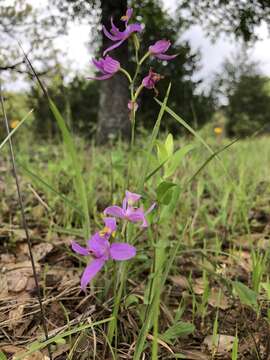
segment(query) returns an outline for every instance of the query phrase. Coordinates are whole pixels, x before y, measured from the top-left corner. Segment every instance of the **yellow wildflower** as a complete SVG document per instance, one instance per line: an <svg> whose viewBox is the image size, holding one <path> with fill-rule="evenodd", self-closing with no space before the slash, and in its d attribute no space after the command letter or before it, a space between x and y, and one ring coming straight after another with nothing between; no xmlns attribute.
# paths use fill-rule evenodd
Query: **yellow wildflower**
<svg viewBox="0 0 270 360"><path fill-rule="evenodd" d="M223 130L221 127L215 127L214 130L215 134L219 135L222 134Z"/></svg>

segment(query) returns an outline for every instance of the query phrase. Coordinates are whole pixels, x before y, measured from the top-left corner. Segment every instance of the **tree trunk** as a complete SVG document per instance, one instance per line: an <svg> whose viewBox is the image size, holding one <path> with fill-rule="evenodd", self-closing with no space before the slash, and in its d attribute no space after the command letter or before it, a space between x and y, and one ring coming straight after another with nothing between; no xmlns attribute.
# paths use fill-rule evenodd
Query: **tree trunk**
<svg viewBox="0 0 270 360"><path fill-rule="evenodd" d="M130 123L128 115L128 110L127 106L129 98L128 81L121 73L117 73L111 79L100 82L100 96L98 117L97 136L97 143L101 144L106 143L109 139L113 139L121 135L124 138L128 138L130 131ZM110 20L112 16L116 26L123 30L124 23L120 20L121 16L125 14L127 7L127 0L101 0L102 12L102 24L104 24L108 30L111 28ZM118 48L108 54L120 62L122 67L126 68L128 63L128 42L126 41ZM108 39L103 35L103 50L113 44L112 41Z"/></svg>

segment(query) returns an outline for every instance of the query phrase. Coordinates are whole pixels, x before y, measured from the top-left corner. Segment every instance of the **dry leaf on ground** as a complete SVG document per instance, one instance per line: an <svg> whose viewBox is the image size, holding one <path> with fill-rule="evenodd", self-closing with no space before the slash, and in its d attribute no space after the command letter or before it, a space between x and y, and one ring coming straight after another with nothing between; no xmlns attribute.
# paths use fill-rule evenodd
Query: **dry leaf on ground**
<svg viewBox="0 0 270 360"><path fill-rule="evenodd" d="M206 337L203 342L208 348L210 351L214 351L218 354L224 354L231 351L233 346L233 344L235 337L233 336L228 335L224 335L220 334L222 335L217 335L216 342L216 346L214 343L215 340L213 335L206 336Z"/></svg>
<svg viewBox="0 0 270 360"><path fill-rule="evenodd" d="M220 289L216 288L212 288L210 294L208 302L212 307L219 308L223 310L225 310L229 308L230 307L228 298L227 297Z"/></svg>

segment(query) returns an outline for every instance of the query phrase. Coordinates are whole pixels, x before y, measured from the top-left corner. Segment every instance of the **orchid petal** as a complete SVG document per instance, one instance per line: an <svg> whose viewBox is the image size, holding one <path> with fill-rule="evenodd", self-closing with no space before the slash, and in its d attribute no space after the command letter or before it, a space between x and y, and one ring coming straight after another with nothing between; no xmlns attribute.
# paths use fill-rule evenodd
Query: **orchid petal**
<svg viewBox="0 0 270 360"><path fill-rule="evenodd" d="M125 216L125 214L122 208L118 206L110 206L108 207L104 210L104 214L107 215L116 216L114 217L124 218Z"/></svg>
<svg viewBox="0 0 270 360"><path fill-rule="evenodd" d="M139 209L128 208L127 211L126 218L127 216L128 220L134 223L137 222L144 221L145 218L143 210Z"/></svg>
<svg viewBox="0 0 270 360"><path fill-rule="evenodd" d="M170 41L164 40L159 40L153 45L149 47L149 52L153 54L158 54L163 53L167 51L171 45Z"/></svg>
<svg viewBox="0 0 270 360"><path fill-rule="evenodd" d="M86 267L81 278L81 289L85 291L88 284L102 268L104 266L105 260L103 259L95 259Z"/></svg>
<svg viewBox="0 0 270 360"><path fill-rule="evenodd" d="M105 74L104 67L104 59L96 60L97 59L92 59L92 62L98 70L99 70L104 74Z"/></svg>
<svg viewBox="0 0 270 360"><path fill-rule="evenodd" d="M141 32L143 29L141 25L142 24L136 23L128 25L125 31L124 31L127 35L128 37L131 33L136 32Z"/></svg>
<svg viewBox="0 0 270 360"><path fill-rule="evenodd" d="M126 12L127 21L129 21L133 14L133 9L132 8L128 8Z"/></svg>
<svg viewBox="0 0 270 360"><path fill-rule="evenodd" d="M85 256L89 255L89 253L88 249L81 246L77 243L74 241L72 241L71 244L72 250L77 253L81 255Z"/></svg>
<svg viewBox="0 0 270 360"><path fill-rule="evenodd" d="M95 256L99 258L103 258L107 259L108 257L108 253L110 245L107 239L103 237L97 231L88 241L88 247L89 249L94 255Z"/></svg>
<svg viewBox="0 0 270 360"><path fill-rule="evenodd" d="M148 209L145 213L145 215L149 214L156 206L156 203L153 203Z"/></svg>
<svg viewBox="0 0 270 360"><path fill-rule="evenodd" d="M126 260L130 259L136 255L136 248L126 243L113 243L110 248L110 254L112 259L117 260Z"/></svg>
<svg viewBox="0 0 270 360"><path fill-rule="evenodd" d="M118 38L117 40L120 40L122 37L123 32L120 31L118 27L117 28L113 22L113 18L111 16L111 30L110 30L112 34Z"/></svg>
<svg viewBox="0 0 270 360"><path fill-rule="evenodd" d="M103 53L103 57L104 56L109 52L118 47L122 45L121 44L126 40L124 37L123 39L113 45L106 49L105 50Z"/></svg>
<svg viewBox="0 0 270 360"><path fill-rule="evenodd" d="M133 193L127 190L126 189L125 196L125 197L128 203L131 204L138 201L141 197L141 195L139 194Z"/></svg>
<svg viewBox="0 0 270 360"><path fill-rule="evenodd" d="M115 73L120 69L120 65L119 61L118 61L107 55L104 62L103 67L103 68L106 74L107 73L113 74Z"/></svg>
<svg viewBox="0 0 270 360"><path fill-rule="evenodd" d="M177 54L173 55L160 54L156 54L158 55L155 55L155 57L161 60L171 60L177 57L178 56Z"/></svg>
<svg viewBox="0 0 270 360"><path fill-rule="evenodd" d="M103 31L106 37L113 41L118 41L119 39L119 37L111 34L106 28L107 27L103 26Z"/></svg>
<svg viewBox="0 0 270 360"><path fill-rule="evenodd" d="M116 220L115 218L107 217L108 218L104 218L104 222L106 227L110 229L112 233L113 232L116 231L117 227Z"/></svg>
<svg viewBox="0 0 270 360"><path fill-rule="evenodd" d="M114 74L108 74L98 77L87 77L87 79L92 80L97 80L99 81L106 80L112 77Z"/></svg>

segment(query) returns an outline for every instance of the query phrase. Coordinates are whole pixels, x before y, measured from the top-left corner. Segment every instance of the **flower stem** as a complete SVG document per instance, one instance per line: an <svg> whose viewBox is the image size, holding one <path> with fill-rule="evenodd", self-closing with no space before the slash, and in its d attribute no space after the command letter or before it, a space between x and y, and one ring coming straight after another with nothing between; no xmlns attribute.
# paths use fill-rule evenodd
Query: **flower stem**
<svg viewBox="0 0 270 360"><path fill-rule="evenodd" d="M120 71L126 76L130 83L132 83L132 79L130 75L124 68L120 67Z"/></svg>

